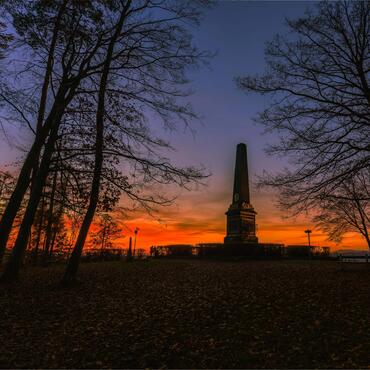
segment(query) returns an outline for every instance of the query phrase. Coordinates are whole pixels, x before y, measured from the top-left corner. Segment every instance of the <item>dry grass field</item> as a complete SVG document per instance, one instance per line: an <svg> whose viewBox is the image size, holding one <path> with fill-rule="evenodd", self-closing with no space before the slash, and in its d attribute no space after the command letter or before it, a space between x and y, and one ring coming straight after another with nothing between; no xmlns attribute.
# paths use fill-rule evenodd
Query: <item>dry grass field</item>
<svg viewBox="0 0 370 370"><path fill-rule="evenodd" d="M21 283L15 287L0 286L0 368L38 368L276 368L370 368L370 271L361 266L342 270L336 261L261 261L223 262L180 260L153 260L133 263L115 262L83 264L79 273L80 283L72 289L64 290L56 286L64 266L53 266L46 268L28 268L23 273Z"/></svg>

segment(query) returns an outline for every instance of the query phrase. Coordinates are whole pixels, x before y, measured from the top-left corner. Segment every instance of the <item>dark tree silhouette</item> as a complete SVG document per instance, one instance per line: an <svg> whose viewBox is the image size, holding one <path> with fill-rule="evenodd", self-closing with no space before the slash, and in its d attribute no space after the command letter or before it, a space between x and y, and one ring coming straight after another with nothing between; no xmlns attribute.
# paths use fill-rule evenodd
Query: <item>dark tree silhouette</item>
<svg viewBox="0 0 370 370"><path fill-rule="evenodd" d="M328 195L322 193L322 199L319 208L319 212L313 219L321 229L328 234L329 239L339 243L342 239L345 233L350 232L357 232L365 239L370 250L370 247L370 180L370 171L368 169L358 173L348 180L342 182L340 186L335 189L335 192Z"/></svg>
<svg viewBox="0 0 370 370"><path fill-rule="evenodd" d="M35 129L35 140L22 166L15 189L9 201L0 223L0 250L4 250L9 237L11 226L22 199L28 187L32 170L37 168L37 172L33 176L32 186L29 200L10 259L2 276L2 280L12 280L16 278L24 252L26 248L29 234L47 176L62 117L67 107L75 97L77 89L83 79L100 70L101 65L95 57L100 47L106 45L102 35L111 27L106 24L102 30L102 22L98 11L92 3L75 1L51 2L36 1L32 2L21 2L19 6L9 10L14 18L14 24L26 45L36 50L35 54L49 56L56 31L61 34L58 45L54 50L59 52L53 56L53 83L50 87L53 92L53 102L46 118L40 130ZM55 25L57 25L61 12L63 21L60 27L50 27L50 20L45 18L46 11L45 6L49 12L55 12ZM42 158L38 166L38 158L43 147ZM41 24L45 24L45 29L40 30ZM49 73L46 66L45 76ZM39 68L36 61L35 68ZM67 3L71 7L65 7Z"/></svg>
<svg viewBox="0 0 370 370"><path fill-rule="evenodd" d="M185 84L184 72L190 63L195 65L204 55L191 46L190 36L185 28L181 26L181 20L197 21L199 14L199 4L193 5L187 2L157 2L147 1L132 3L128 1L118 7L114 16L118 18L107 52L100 79L97 83L96 141L94 146L95 156L94 173L88 208L62 282L67 285L71 284L75 279L82 250L98 203L103 164L105 154L111 155L134 161L143 167L147 178L161 178L168 183L177 182L181 184L203 178L203 174L199 170L190 168L177 168L165 161L157 159L153 160L134 150L133 146L128 140L145 145L149 155L154 153L151 147L167 147L165 142L150 137L150 132L142 125L132 126L131 122L145 120L145 110L152 109L166 121L175 115L186 120L195 116L189 107L177 104L176 98L187 95L175 86ZM126 178L114 179L109 179L116 187L137 199L138 197L127 183ZM118 132L120 141L114 138L113 132ZM155 197L140 200L155 202ZM141 103L141 112L134 106ZM103 144L105 135L108 144ZM153 9L157 10L158 14L152 13ZM109 127L108 135L105 125ZM156 177L155 172L161 173Z"/></svg>
<svg viewBox="0 0 370 370"><path fill-rule="evenodd" d="M95 154L94 177L93 175L92 185L88 207L80 229L74 249L68 263L62 282L69 285L75 278L77 271L79 262L84 244L98 204L100 187L101 176L103 165L104 128L105 96L108 80L109 72L112 61L115 45L122 31L123 25L130 8L131 1L127 1L125 5L121 8L119 19L114 29L114 33L110 40L108 47L99 85L96 119L96 131Z"/></svg>
<svg viewBox="0 0 370 370"><path fill-rule="evenodd" d="M6 29L5 23L0 17L0 61L3 57L4 58L6 50L9 46L9 43L13 40L13 36L4 30ZM1 5L1 0L0 2L0 7Z"/></svg>
<svg viewBox="0 0 370 370"><path fill-rule="evenodd" d="M297 212L313 208L320 204L322 194L334 194L337 187L370 165L370 89L369 85L370 59L370 3L366 1L346 2L319 2L313 11L308 11L305 16L296 20L288 20L289 33L285 36L277 35L272 42L268 43L265 53L267 68L262 76L237 77L236 82L243 91L270 95L272 103L259 114L258 120L270 131L279 133L281 142L268 148L270 154L287 155L293 165L281 173L267 176L262 180L262 184L279 188L283 194L281 206Z"/></svg>
<svg viewBox="0 0 370 370"><path fill-rule="evenodd" d="M123 236L123 229L119 227L117 222L115 221L113 217L106 213L99 215L99 221L97 224L97 229L91 235L91 240L94 246L101 247L99 248L103 251L112 247L112 241L118 238Z"/></svg>
<svg viewBox="0 0 370 370"><path fill-rule="evenodd" d="M85 2L67 1L51 3L37 0L29 3L18 0L23 6L23 12L13 11L16 29L25 45L35 51L35 55L43 54L45 61L49 60L50 44L56 38L50 82L50 106L40 129L34 129L35 140L24 162L14 191L2 218L1 231L10 228L21 201L29 186L33 170L30 195L10 259L2 276L3 281L16 279L29 236L53 159L60 130L65 125L80 124L77 119L83 106L85 118L95 115L96 131L95 143L92 147L81 145L79 153L73 152L66 155L67 144L64 148L62 163L74 156L84 157L94 155L94 169L88 206L69 266L72 272L68 280L73 280L88 230L100 198L100 192L104 181L145 206L149 203L162 204L169 201L165 197L143 196L138 189L141 184L131 183L117 171L109 173L104 170L104 161L111 163L127 160L141 173L143 182L177 183L182 186L205 177L203 172L196 168L178 168L156 152L171 147L162 140L153 137L146 124L147 114L150 110L158 114L166 124L171 125L176 117L181 119L186 123L196 116L187 104L180 104L176 101L189 93L180 87L187 84L185 73L189 66L195 66L209 56L193 47L186 22L197 22L203 8L209 2L138 1L133 4L128 1L107 2L100 0ZM46 26L46 32L39 32L43 20L44 4L54 16L54 27ZM15 103L4 94L3 99L32 127ZM125 25L123 30L116 33L123 7L128 9L123 19ZM0 246L6 246L9 236L4 231ZM59 36L54 37L56 25L60 17ZM119 141L111 135L120 132ZM35 63L36 68L40 73L40 63ZM40 104L36 104L37 110L39 116ZM114 103L121 103L117 108Z"/></svg>
<svg viewBox="0 0 370 370"><path fill-rule="evenodd" d="M9 197L14 187L14 183L15 181L13 176L8 172L0 171L0 216L3 212Z"/></svg>
<svg viewBox="0 0 370 370"><path fill-rule="evenodd" d="M61 104L62 97L66 96L67 90L66 85L58 91L54 104L45 122L43 122L45 113L47 97L53 64L57 38L61 27L61 19L65 11L68 0L64 0L59 5L54 26L51 33L50 43L47 54L47 58L41 92L36 124L35 140L23 164L14 190L11 196L0 222L0 261L2 259L13 223L29 184L31 174L33 169L35 179L38 166L39 155L52 124L59 121L62 115L65 105ZM43 21L41 25L47 28L45 22L50 22L50 20L45 19L44 8L40 2L28 3L23 4L21 2L16 4L10 3L10 12L14 19L14 23L18 32L24 36L24 42L30 44L37 49L37 45L42 44L41 36L36 33L32 33L32 29L40 26L40 20ZM27 120L19 108L3 93L0 97L14 108ZM22 12L22 5L26 6L27 13ZM38 9L37 18L35 15L34 8ZM13 9L13 5L18 5ZM25 31L28 30L29 34Z"/></svg>

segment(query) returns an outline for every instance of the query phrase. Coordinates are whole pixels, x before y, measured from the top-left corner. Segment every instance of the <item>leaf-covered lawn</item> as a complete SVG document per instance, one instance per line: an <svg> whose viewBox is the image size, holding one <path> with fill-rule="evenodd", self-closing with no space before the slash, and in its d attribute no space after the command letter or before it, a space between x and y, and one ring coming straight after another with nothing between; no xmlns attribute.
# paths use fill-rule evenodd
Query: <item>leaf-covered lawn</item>
<svg viewBox="0 0 370 370"><path fill-rule="evenodd" d="M370 269L366 270L363 265L341 271L337 262L302 261L270 261L223 262L178 260L155 260L133 263L116 262L81 265L79 277L81 282L72 290L61 290L56 284L63 270L63 265L46 268L29 268L22 274L22 282L16 288L0 287L0 366L4 368L12 367L51 368L143 368L147 367L194 368L283 368L337 368L370 367Z"/></svg>

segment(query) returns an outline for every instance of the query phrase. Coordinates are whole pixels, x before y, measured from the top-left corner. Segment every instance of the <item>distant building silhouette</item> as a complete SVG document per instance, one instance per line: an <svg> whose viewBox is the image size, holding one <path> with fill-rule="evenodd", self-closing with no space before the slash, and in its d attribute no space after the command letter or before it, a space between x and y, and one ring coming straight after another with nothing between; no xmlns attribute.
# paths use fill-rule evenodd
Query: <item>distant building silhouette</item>
<svg viewBox="0 0 370 370"><path fill-rule="evenodd" d="M225 244L234 243L240 244L249 243L255 244L258 243L258 239L256 235L256 226L255 217L256 213L250 202L249 179L248 173L247 148L244 143L239 143L237 147L235 168L233 194L232 202L226 214L227 216L227 234L224 240Z"/></svg>

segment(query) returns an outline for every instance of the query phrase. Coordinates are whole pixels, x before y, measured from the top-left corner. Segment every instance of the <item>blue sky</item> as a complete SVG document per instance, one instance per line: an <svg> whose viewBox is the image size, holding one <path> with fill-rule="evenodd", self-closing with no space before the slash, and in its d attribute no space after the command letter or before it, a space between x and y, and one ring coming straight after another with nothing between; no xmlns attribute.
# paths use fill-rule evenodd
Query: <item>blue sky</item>
<svg viewBox="0 0 370 370"><path fill-rule="evenodd" d="M225 212L231 199L236 143L245 142L248 146L250 181L254 182L258 174L265 170L274 173L288 164L285 159L268 157L263 150L268 144L278 139L274 136L262 134L262 127L252 121L260 110L269 103L269 98L251 94L247 95L238 89L233 80L235 76L253 74L263 72L265 66L264 59L265 43L273 38L274 34L287 32L284 19L301 17L307 8L314 6L316 2L296 1L219 1L214 8L207 12L199 28L194 31L194 40L200 49L206 49L218 54L210 61L210 67L190 72L191 87L195 92L190 99L196 111L203 117L202 122L194 122L195 136L179 124L177 131L163 131L162 135L169 139L177 151L169 156L178 164L203 164L213 174L207 181L208 186L189 193L184 191L175 191L179 196L177 205L160 213L161 222L158 226L158 244L163 243L162 231L174 225L174 230L193 230L197 236L188 242L205 241L221 241L224 233L225 223ZM303 243L307 239L302 230L313 225L305 218L284 220L281 213L273 204L275 197L269 190L260 192L252 191L252 203L258 212L257 221L260 227L263 241L293 243ZM0 150L0 167L14 159L20 152L16 149L10 150L7 143L2 140ZM132 225L148 221L145 215L141 214L131 218ZM318 240L323 244L323 236L314 231L312 238L314 244L316 235ZM288 233L292 236L288 241L282 237ZM145 226L143 232L145 239Z"/></svg>
<svg viewBox="0 0 370 370"><path fill-rule="evenodd" d="M262 128L253 122L253 118L268 102L268 98L252 94L247 95L238 89L233 80L235 76L264 72L264 48L267 41L271 40L274 34L286 31L284 21L286 17L297 17L303 14L305 9L314 3L304 2L277 2L221 1L210 11L206 15L204 21L195 34L195 41L201 49L206 49L218 52L211 62L210 69L202 69L192 74L192 85L196 91L191 99L196 110L203 116L202 125L195 123L196 135L174 133L171 138L178 150L181 157L194 162L201 161L212 171L215 179L230 175L230 166L233 167L235 145L239 142L246 142L248 145L251 173L258 173L262 170L273 170L285 165L284 161L266 157L263 150L268 142L277 139L271 136L262 136Z"/></svg>

